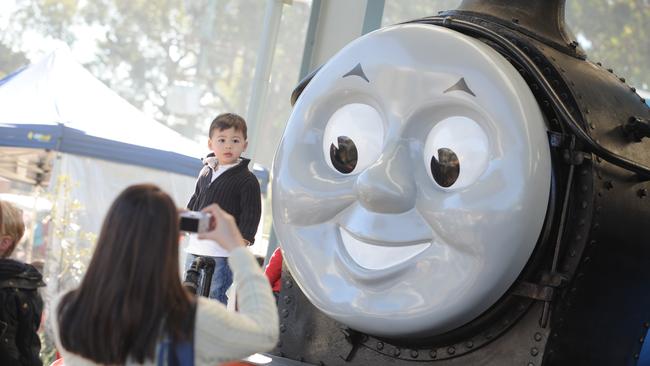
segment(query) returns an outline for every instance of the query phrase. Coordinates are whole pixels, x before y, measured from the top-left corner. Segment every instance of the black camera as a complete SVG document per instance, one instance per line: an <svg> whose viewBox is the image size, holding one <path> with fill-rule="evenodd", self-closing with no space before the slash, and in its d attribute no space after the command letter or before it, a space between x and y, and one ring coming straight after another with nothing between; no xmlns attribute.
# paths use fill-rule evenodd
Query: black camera
<svg viewBox="0 0 650 366"><path fill-rule="evenodd" d="M215 267L215 259L208 257L203 257L199 256L195 258L190 267L186 272L185 279L182 285L191 293L206 297L209 297L212 279Z"/></svg>
<svg viewBox="0 0 650 366"><path fill-rule="evenodd" d="M210 228L211 214L195 211L186 211L180 213L180 231L187 232L196 233L200 233L204 232L209 231Z"/></svg>

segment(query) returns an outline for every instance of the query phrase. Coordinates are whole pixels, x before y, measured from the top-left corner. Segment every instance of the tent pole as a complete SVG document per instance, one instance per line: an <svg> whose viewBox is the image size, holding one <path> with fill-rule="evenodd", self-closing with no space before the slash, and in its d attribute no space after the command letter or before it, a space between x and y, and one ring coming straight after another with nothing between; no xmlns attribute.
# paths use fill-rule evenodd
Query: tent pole
<svg viewBox="0 0 650 366"><path fill-rule="evenodd" d="M264 23L262 31L262 36L257 54L258 56L252 86L252 93L247 112L247 118L249 133L249 157L254 161L258 143L258 135L261 128L262 116L266 102L266 98L277 37L279 30L282 13L282 8L286 0L267 0Z"/></svg>

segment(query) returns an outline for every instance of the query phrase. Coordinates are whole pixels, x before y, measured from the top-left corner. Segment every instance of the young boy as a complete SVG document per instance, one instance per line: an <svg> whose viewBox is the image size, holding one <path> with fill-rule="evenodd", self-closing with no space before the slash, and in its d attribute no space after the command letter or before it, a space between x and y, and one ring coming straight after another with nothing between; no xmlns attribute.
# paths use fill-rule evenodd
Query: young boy
<svg viewBox="0 0 650 366"><path fill-rule="evenodd" d="M22 216L22 211L6 201L0 201L0 340L0 365L30 365L41 366L40 354L40 341L37 331L39 327L43 308L43 301L37 289L46 285L42 282L42 275L31 265L8 258L24 234L25 228Z"/></svg>
<svg viewBox="0 0 650 366"><path fill-rule="evenodd" d="M261 214L260 186L254 174L248 169L249 159L240 157L247 147L247 128L245 120L236 114L226 113L216 117L210 125L208 147L212 152L203 160L204 166L199 175L196 185L196 189L187 206L188 210L199 211L210 204L216 203L235 218L244 239L248 241L249 245L253 244ZM227 263L228 252L208 240L199 240L195 235L191 235L189 244L187 248L186 271L190 266L193 260L198 256L212 257L216 261L215 269L212 279L209 297L226 304L228 299L226 295L226 291L232 283L232 273Z"/></svg>

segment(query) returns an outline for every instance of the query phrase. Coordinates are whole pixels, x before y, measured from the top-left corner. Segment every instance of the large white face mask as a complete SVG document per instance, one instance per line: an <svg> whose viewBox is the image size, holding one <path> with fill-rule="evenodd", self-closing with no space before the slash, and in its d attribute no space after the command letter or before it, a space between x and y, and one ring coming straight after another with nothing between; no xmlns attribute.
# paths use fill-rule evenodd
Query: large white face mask
<svg viewBox="0 0 650 366"><path fill-rule="evenodd" d="M545 121L529 88L519 74L502 56L481 42L445 28L412 23L386 28L357 39L332 58L307 85L294 108L275 160L273 187L274 224L290 271L309 300L324 313L354 329L374 335L391 337L437 335L468 323L496 303L521 273L537 242L545 217L550 192L551 166Z"/></svg>

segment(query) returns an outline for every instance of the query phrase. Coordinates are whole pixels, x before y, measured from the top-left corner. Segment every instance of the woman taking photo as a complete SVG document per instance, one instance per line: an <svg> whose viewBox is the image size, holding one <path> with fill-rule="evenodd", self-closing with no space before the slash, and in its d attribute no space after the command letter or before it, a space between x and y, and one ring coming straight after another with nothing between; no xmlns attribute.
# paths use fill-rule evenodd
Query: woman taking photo
<svg viewBox="0 0 650 366"><path fill-rule="evenodd" d="M128 188L119 195L110 208L102 226L95 251L81 285L58 299L52 306L56 342L67 366L101 364L214 365L274 348L279 333L277 311L269 285L251 253L245 247L245 242L238 230L233 218L215 205L206 207L203 211L211 214L214 221L212 231L199 235L204 239L214 240L231 252L229 262L238 285L238 313L228 312L222 303L202 297L193 297L182 287L179 276L179 219L177 210L171 198L154 185L136 185Z"/></svg>

